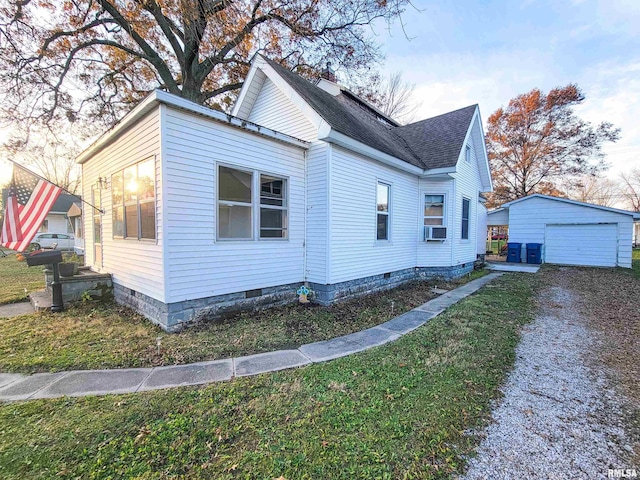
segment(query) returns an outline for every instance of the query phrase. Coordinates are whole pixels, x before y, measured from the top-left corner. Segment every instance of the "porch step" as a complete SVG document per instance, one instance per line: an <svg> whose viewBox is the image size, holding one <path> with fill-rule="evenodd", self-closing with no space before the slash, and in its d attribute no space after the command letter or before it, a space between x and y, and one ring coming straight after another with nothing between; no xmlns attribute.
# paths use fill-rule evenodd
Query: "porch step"
<svg viewBox="0 0 640 480"><path fill-rule="evenodd" d="M50 310L52 302L52 297L51 292L46 290L36 291L29 294L29 299L31 304L36 312Z"/></svg>

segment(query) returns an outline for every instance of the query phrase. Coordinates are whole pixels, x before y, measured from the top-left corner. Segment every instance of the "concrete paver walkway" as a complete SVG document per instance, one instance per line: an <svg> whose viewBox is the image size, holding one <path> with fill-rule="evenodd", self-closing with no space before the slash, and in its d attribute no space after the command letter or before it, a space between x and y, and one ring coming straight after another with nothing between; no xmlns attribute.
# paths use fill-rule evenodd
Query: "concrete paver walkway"
<svg viewBox="0 0 640 480"><path fill-rule="evenodd" d="M21 302L19 303L15 303L3 305L0 305L0 318L9 318L14 317L20 315L33 313L34 309L29 302Z"/></svg>
<svg viewBox="0 0 640 480"><path fill-rule="evenodd" d="M189 364L158 367L102 370L86 370L26 375L0 373L0 400L11 401L68 396L84 396L126 393L208 383L229 380L234 377L254 375L326 361L366 350L392 341L422 325L452 305L476 291L503 273L491 273L436 298L412 310L373 328L328 340L304 345L295 350L284 350L234 358Z"/></svg>
<svg viewBox="0 0 640 480"><path fill-rule="evenodd" d="M497 263L487 263L487 269L492 270L490 271L513 272L535 273L540 269L540 265L531 264L513 263L495 262Z"/></svg>

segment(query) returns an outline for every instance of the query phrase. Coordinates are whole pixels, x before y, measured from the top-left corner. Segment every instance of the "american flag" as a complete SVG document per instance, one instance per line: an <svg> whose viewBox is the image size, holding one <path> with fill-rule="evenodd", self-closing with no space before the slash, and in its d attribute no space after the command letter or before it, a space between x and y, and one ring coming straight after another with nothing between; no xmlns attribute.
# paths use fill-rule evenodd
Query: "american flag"
<svg viewBox="0 0 640 480"><path fill-rule="evenodd" d="M38 177L24 168L14 164L13 177L9 190L5 208L5 214L0 239L0 245L22 253L28 247L43 221L53 206L62 189L55 185Z"/></svg>

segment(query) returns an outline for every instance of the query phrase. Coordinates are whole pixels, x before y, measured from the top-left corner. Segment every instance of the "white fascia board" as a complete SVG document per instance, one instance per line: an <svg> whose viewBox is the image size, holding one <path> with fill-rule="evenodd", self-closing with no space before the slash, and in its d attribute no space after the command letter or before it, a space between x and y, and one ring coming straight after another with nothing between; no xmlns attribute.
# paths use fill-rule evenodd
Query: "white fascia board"
<svg viewBox="0 0 640 480"><path fill-rule="evenodd" d="M449 176L457 172L457 166L451 166L449 167L443 167L439 168L429 169L424 172L424 177L443 176Z"/></svg>
<svg viewBox="0 0 640 480"><path fill-rule="evenodd" d="M635 219L640 219L640 213L608 207L563 198L540 194L534 194L503 204L501 208L508 208L513 205L532 198L539 198L552 200L585 207L626 215L631 215Z"/></svg>
<svg viewBox="0 0 640 480"><path fill-rule="evenodd" d="M297 138L257 124L242 119L204 106L162 91L156 90L157 100L161 103L193 113L198 114L223 123L288 144L306 149L310 146L309 142Z"/></svg>
<svg viewBox="0 0 640 480"><path fill-rule="evenodd" d="M324 127L323 135L318 139L340 146L346 149L373 159L387 165L409 173L421 176L426 172L423 169L412 165L391 155L387 154L355 140L348 136L329 128Z"/></svg>
<svg viewBox="0 0 640 480"><path fill-rule="evenodd" d="M324 119L301 97L268 63L261 59L261 62L259 66L263 73L273 82L283 95L293 103L314 126L319 129L323 122L324 124Z"/></svg>
<svg viewBox="0 0 640 480"><path fill-rule="evenodd" d="M489 163L487 149L486 151L485 133L482 126L482 122L480 113L478 105L476 108L475 117L478 123L478 127L480 130L481 142L481 146L484 160L483 165L486 170L487 177L489 181L488 185L483 185L483 187L489 188L484 192L493 192L493 182Z"/></svg>
<svg viewBox="0 0 640 480"><path fill-rule="evenodd" d="M497 208L493 210L487 212L488 216L489 215L495 214L508 209L508 207L506 207L502 206L502 207Z"/></svg>
<svg viewBox="0 0 640 480"><path fill-rule="evenodd" d="M109 130L103 134L91 145L76 157L76 163L81 164L85 163L88 159L108 145L112 140L143 116L156 107L158 103L156 98L157 90L151 93L140 103L132 110L128 113L114 126Z"/></svg>
<svg viewBox="0 0 640 480"><path fill-rule="evenodd" d="M251 84L254 80L258 66L259 56L256 56L255 60L252 63L249 71L246 77L240 92L235 102L231 112L232 116L237 116L239 110L241 106L244 101Z"/></svg>
<svg viewBox="0 0 640 480"><path fill-rule="evenodd" d="M110 130L103 135L76 158L76 162L80 164L84 163L91 157L111 143L120 134L147 113L160 104L163 104L208 118L256 134L291 145L306 149L310 147L310 143L289 135L281 133L263 126L217 111L163 91L155 90Z"/></svg>
<svg viewBox="0 0 640 480"><path fill-rule="evenodd" d="M493 188L492 181L485 142L481 140L481 152L483 161L480 166L480 178L483 192L492 192ZM474 126L477 124L480 131L480 136L482 140L486 137L483 130L480 116L479 107L476 105L474 113L465 136L462 148L459 154L458 163L463 161L465 148L468 143L473 131ZM483 179L485 174L488 179L488 184ZM474 147L477 148L475 144L477 142L474 142ZM476 157L478 157L477 152L476 153Z"/></svg>

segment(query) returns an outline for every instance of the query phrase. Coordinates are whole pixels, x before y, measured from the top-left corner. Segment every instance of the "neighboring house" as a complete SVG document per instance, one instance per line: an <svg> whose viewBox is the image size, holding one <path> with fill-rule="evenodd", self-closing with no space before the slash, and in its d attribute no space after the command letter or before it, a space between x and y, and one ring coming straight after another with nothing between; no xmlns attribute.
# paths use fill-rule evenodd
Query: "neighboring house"
<svg viewBox="0 0 640 480"><path fill-rule="evenodd" d="M633 241L634 247L640 247L640 222L636 222L634 225L634 237Z"/></svg>
<svg viewBox="0 0 640 480"><path fill-rule="evenodd" d="M106 212L85 215L86 263L96 271L112 273L116 301L133 307L167 330L178 329L183 322L222 315L231 310L291 301L300 285L306 282L323 305L364 292L388 288L412 279L432 276L455 277L471 272L478 253L484 253L486 211L480 193L492 190L479 110L475 105L403 127L338 85L324 78L316 85L261 57L256 57L231 116L156 90L77 159L83 165L83 196Z"/></svg>
<svg viewBox="0 0 640 480"><path fill-rule="evenodd" d="M509 225L509 242L522 243L523 261L526 261L526 243L542 243L542 262L565 265L616 267L632 268L632 243L634 220L640 220L640 214L567 199L538 194L534 194L505 204L499 209L488 213L488 225Z"/></svg>
<svg viewBox="0 0 640 480"><path fill-rule="evenodd" d="M61 193L58 197L52 208L45 218L38 231L40 233L55 233L72 234L75 232L67 214L72 204L80 199L73 195ZM5 205L8 193L8 189L4 189L2 193L3 197L3 205Z"/></svg>
<svg viewBox="0 0 640 480"><path fill-rule="evenodd" d="M70 225L72 226L74 237L74 251L78 254L84 254L84 248L82 208L82 202L74 202L69 209L67 213Z"/></svg>

